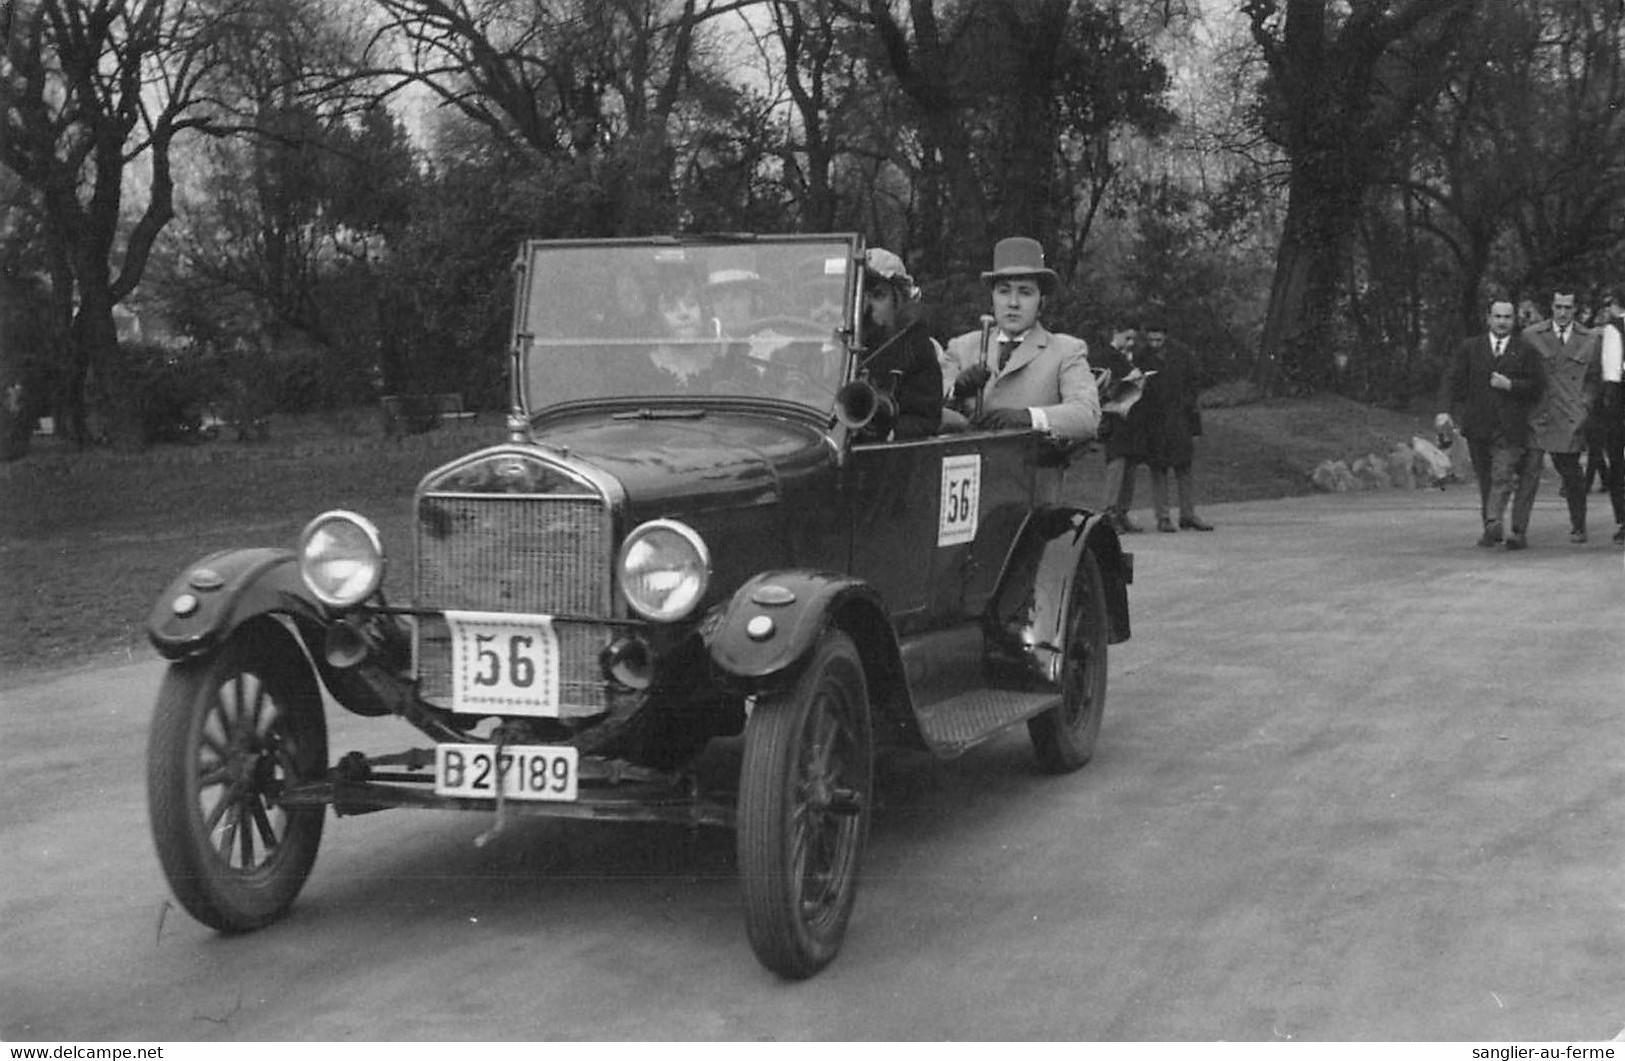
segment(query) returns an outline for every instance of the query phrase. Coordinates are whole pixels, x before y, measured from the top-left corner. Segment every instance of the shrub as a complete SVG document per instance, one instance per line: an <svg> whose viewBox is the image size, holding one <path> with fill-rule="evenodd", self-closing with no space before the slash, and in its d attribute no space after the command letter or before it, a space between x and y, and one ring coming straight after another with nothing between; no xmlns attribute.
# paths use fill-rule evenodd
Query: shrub
<svg viewBox="0 0 1625 1061"><path fill-rule="evenodd" d="M192 441L200 437L204 413L218 392L220 376L218 361L209 351L196 347L173 347L155 342L121 343L118 361L102 370L97 399L112 426L113 440L122 447L139 448L166 441Z"/></svg>

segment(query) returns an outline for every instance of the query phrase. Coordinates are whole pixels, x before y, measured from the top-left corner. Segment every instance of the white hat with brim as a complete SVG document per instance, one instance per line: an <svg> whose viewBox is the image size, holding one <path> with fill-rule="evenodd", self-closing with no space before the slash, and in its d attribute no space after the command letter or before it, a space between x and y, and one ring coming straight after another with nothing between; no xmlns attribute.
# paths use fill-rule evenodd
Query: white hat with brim
<svg viewBox="0 0 1625 1061"><path fill-rule="evenodd" d="M1001 240L995 245L993 270L981 273L982 281L991 285L1002 279L1033 277L1038 279L1042 291L1047 292L1059 285L1059 275L1046 266L1043 248L1038 241L1023 237L1012 237Z"/></svg>
<svg viewBox="0 0 1625 1061"><path fill-rule="evenodd" d="M904 297L912 300L920 297L920 290L908 273L902 259L895 254L883 248L873 247L866 250L864 265L866 277L890 284L898 290Z"/></svg>

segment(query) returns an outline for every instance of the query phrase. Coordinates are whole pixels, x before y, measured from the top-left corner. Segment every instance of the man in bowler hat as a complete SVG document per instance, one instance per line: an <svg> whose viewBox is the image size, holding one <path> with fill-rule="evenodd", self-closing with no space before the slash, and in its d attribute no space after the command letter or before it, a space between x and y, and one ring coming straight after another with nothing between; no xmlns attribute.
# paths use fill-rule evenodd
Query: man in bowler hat
<svg viewBox="0 0 1625 1061"><path fill-rule="evenodd" d="M1085 441L1095 436L1100 420L1099 394L1087 358L1087 344L1073 336L1049 332L1039 321L1045 299L1058 286L1059 276L1045 265L1043 247L1033 239L1014 237L1001 240L995 245L993 268L980 276L990 289L995 328L984 362L980 330L951 339L945 354L945 374L954 380L950 396L972 412L972 428L980 430L1040 430L1065 441ZM981 398L980 413L974 411L978 394Z"/></svg>

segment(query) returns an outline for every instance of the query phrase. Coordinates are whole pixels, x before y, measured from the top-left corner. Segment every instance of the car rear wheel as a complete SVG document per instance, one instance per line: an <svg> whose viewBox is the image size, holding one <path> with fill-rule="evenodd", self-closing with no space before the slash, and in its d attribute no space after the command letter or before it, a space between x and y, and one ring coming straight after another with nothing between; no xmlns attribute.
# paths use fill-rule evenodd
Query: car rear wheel
<svg viewBox="0 0 1625 1061"><path fill-rule="evenodd" d="M1067 773L1081 768L1092 756L1101 724L1107 694L1108 617L1103 582L1097 558L1086 550L1076 569L1068 607L1065 631L1061 703L1028 721L1028 729L1040 768L1049 773Z"/></svg>
<svg viewBox="0 0 1625 1061"><path fill-rule="evenodd" d="M238 932L259 928L283 916L295 900L314 864L324 824L325 806L283 807L281 797L290 785L321 778L327 766L327 736L320 692L304 658L284 630L262 626L238 630L222 649L205 658L171 665L163 681L149 735L148 758L149 818L160 862L174 895L193 917L219 931Z"/></svg>
<svg viewBox="0 0 1625 1061"><path fill-rule="evenodd" d="M855 647L846 635L832 630L824 635L794 687L786 694L758 702L747 721L739 800L738 852L749 941L762 964L785 979L805 979L827 965L837 954L854 906L860 862L871 815L873 766L871 722L864 673Z"/></svg>

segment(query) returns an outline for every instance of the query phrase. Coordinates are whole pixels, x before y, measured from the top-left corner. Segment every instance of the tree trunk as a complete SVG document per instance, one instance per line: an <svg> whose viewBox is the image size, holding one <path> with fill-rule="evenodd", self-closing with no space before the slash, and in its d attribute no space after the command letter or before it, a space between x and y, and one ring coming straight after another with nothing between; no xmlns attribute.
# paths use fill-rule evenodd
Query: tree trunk
<svg viewBox="0 0 1625 1061"><path fill-rule="evenodd" d="M1008 156L1001 160L1000 201L992 237L1025 236L1037 239L1053 252L1056 240L1050 228L1055 215L1053 186L1059 113L1055 102L1057 53L1066 33L1070 5L1064 0L1047 0L1036 4L1013 4L1005 18L1011 27L1012 43L1020 57L1010 75L1016 84L1003 119L1008 124L1002 139Z"/></svg>
<svg viewBox="0 0 1625 1061"><path fill-rule="evenodd" d="M1289 193L1288 206L1253 380L1267 394L1298 390L1332 378L1334 371L1329 340L1332 308L1337 294L1338 264L1344 256L1355 215L1346 191L1301 171L1294 173Z"/></svg>
<svg viewBox="0 0 1625 1061"><path fill-rule="evenodd" d="M148 442L144 423L145 389L138 380L131 379L121 363L117 331L112 312L113 304L104 287L85 288L81 303L75 315L70 342L71 358L78 379L77 392L87 398L87 425L101 419L101 431L91 428L92 441L101 432L116 449L130 453L145 448Z"/></svg>

